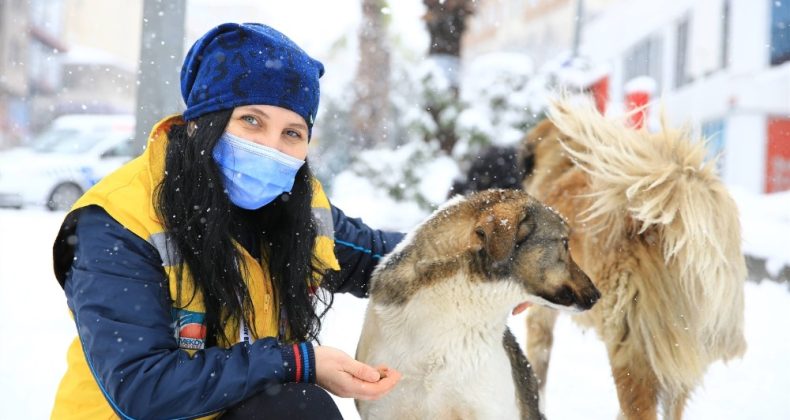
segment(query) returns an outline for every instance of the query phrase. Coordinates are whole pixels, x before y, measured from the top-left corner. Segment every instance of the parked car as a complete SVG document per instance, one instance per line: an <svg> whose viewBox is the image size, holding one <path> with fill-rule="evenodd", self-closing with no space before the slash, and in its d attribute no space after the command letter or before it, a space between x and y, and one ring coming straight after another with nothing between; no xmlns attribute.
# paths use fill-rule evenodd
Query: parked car
<svg viewBox="0 0 790 420"><path fill-rule="evenodd" d="M67 115L55 119L49 128L23 146L0 152L0 207L12 207L19 208L29 205L44 205L51 210L68 210L85 191L103 177L116 169L140 153L133 144L134 118L130 115Z"/></svg>

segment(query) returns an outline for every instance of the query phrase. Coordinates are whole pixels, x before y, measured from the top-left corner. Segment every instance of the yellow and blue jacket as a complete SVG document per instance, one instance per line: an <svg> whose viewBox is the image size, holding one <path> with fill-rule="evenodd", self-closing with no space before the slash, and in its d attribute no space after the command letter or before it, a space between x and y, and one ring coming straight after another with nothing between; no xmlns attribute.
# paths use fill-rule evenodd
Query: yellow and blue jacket
<svg viewBox="0 0 790 420"><path fill-rule="evenodd" d="M259 340L242 341L239 323L229 323L226 336L239 338L239 342L205 348L204 303L199 293L188 302L175 302L175 273L180 263L177 253L168 248L168 242L154 205L153 192L163 176L167 134L171 125L184 123L179 117L170 117L155 126L143 154L98 183L79 200L64 221L53 249L56 276L64 290L79 334L67 352L68 369L59 386L52 415L55 419L140 418L194 418L213 415L259 392L270 382L315 382L315 363L312 345L307 342L285 344L277 340L279 317L268 272L251 254L252 245L240 241L239 249L249 269L245 276L256 316L254 323ZM380 256L390 251L402 238L402 234L374 230L330 205L319 183L314 181L313 215L319 227L315 257L328 270L339 270L341 281L332 290L365 297L370 275ZM185 279L181 296L192 297L191 280Z"/></svg>

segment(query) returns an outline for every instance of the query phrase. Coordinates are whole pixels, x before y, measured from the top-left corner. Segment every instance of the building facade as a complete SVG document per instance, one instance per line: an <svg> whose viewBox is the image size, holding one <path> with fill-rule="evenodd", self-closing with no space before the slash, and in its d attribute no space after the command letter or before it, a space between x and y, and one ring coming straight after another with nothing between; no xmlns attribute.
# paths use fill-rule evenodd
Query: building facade
<svg viewBox="0 0 790 420"><path fill-rule="evenodd" d="M139 54L142 1L110 2L99 0L0 0L0 150L24 143L59 115L78 113L131 113L134 109L137 61Z"/></svg>
<svg viewBox="0 0 790 420"><path fill-rule="evenodd" d="M725 183L754 192L772 192L790 189L790 2L771 0L670 0L661 2L634 0L620 2L599 15L585 26L582 36L582 53L609 66L609 96L615 109L623 109L628 83L637 77L648 76L656 81L652 97L658 100L649 112L655 125L661 103L672 125L690 124L709 140L709 154L720 156L719 168Z"/></svg>
<svg viewBox="0 0 790 420"><path fill-rule="evenodd" d="M468 26L463 39L463 55L465 59L492 52L505 51L527 53L533 61L538 66L573 48L575 31L582 27L584 22L605 10L618 1L614 0L582 0L580 11L578 0L477 0L475 13L469 18ZM582 22L576 20L581 10Z"/></svg>
<svg viewBox="0 0 790 420"><path fill-rule="evenodd" d="M27 61L28 41L28 23L27 2L23 0L6 0L0 2L0 150L18 142L19 137L24 136L28 117L26 101L28 86L27 70L25 65Z"/></svg>
<svg viewBox="0 0 790 420"><path fill-rule="evenodd" d="M140 50L142 11L143 2L139 0L118 2L99 0L65 0L63 13L64 25L64 40L69 46L68 53L64 55L62 63L62 86L56 111L60 114L81 113L134 113L137 73Z"/></svg>
<svg viewBox="0 0 790 420"><path fill-rule="evenodd" d="M62 8L63 4L61 0L0 0L0 149L16 145L28 138L32 132L36 130L36 123L50 121L49 114L61 85L61 61L66 48L62 40Z"/></svg>
<svg viewBox="0 0 790 420"><path fill-rule="evenodd" d="M619 113L630 108L634 86L645 86L644 79L651 79L649 95L654 104L648 109L646 122L651 129L657 126L661 105L671 125L689 124L707 139L710 155L719 156L718 167L725 183L754 192L772 192L790 189L790 0L669 0L658 2L650 0L582 0L582 21L576 26L578 0L481 0L464 39L463 55L466 59L491 51L521 51L532 57L537 67L551 60L565 64L574 45L574 32L580 27L579 54L596 70L589 83L596 82L592 90L604 87L607 113Z"/></svg>
<svg viewBox="0 0 790 420"><path fill-rule="evenodd" d="M27 135L39 131L47 125L57 113L55 111L58 103L63 80L63 58L69 49L64 41L64 27L63 8L64 4L62 0L31 0L27 2L28 26L26 31L28 35L26 68L27 76L27 112L29 116L27 120Z"/></svg>

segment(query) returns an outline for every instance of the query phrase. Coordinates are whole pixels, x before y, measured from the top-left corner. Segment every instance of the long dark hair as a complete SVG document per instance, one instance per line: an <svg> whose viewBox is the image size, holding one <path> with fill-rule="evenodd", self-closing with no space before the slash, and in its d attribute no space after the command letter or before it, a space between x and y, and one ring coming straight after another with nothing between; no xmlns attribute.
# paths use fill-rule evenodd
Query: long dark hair
<svg viewBox="0 0 790 420"><path fill-rule="evenodd" d="M181 296L186 269L191 276L196 290L202 293L206 310L207 346L216 344L221 340L228 345L235 342L235 338L226 336L224 326L231 320L243 320L254 332L254 310L244 277L247 269L241 254L233 244L234 236L248 234L255 238L255 244L261 251L261 261L268 270L280 307L284 308L292 340L316 340L320 329L321 318L332 304L332 295L312 291L309 283L313 276L322 275L313 253L317 231L311 210L313 192L311 172L306 162L298 172L291 193L282 195L261 209L251 211L240 209L231 203L225 191L220 171L211 154L230 119L232 109L203 115L194 121L196 129L190 136L186 125L174 125L170 128L165 164L165 175L158 187L155 200L160 218L174 252L182 263L176 273L177 289L176 304L186 305L195 296ZM321 302L325 308L319 313L317 300Z"/></svg>

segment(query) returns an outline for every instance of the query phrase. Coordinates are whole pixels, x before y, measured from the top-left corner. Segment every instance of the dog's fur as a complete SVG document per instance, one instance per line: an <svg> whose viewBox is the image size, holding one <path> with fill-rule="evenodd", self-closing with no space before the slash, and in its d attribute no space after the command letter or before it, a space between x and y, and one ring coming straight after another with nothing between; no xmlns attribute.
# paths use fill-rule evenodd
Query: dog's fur
<svg viewBox="0 0 790 420"><path fill-rule="evenodd" d="M579 311L589 309L600 296L590 280L575 264L567 247L568 225L558 214L521 190L490 190L451 200L408 235L401 244L378 265L371 279L370 300L356 358L371 365L386 364L402 372L402 380L389 394L377 401L358 401L357 406L363 419L540 419L535 379L523 354L506 325L508 314L522 302L531 302Z"/></svg>
<svg viewBox="0 0 790 420"><path fill-rule="evenodd" d="M745 353L743 284L746 274L736 205L715 173L714 163L704 163L705 143L690 141L686 132L664 128L657 133L631 129L619 122L602 117L591 105L573 107L561 100L550 110L549 119L536 126L523 141L521 156L534 156L534 169L523 182L527 191L568 218L572 228L571 243L573 257L601 291L604 297L591 311L573 317L583 325L593 327L605 343L623 415L629 419L656 419L659 407L664 408L664 418L680 419L688 396L701 381L708 366L715 360L727 360ZM544 392L556 312L544 308L530 308L527 319L527 354Z"/></svg>

